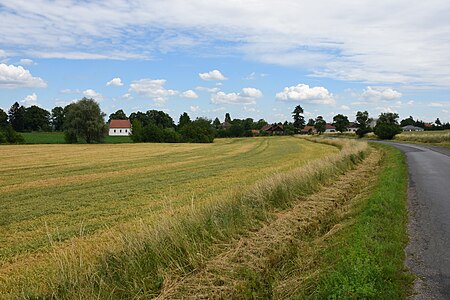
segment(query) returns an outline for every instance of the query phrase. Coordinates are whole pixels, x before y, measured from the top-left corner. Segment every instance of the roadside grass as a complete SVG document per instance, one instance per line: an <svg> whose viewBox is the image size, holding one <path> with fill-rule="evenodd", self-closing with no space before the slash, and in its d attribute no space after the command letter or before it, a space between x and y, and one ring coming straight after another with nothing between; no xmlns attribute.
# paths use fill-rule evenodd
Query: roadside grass
<svg viewBox="0 0 450 300"><path fill-rule="evenodd" d="M20 133L24 138L26 144L65 144L64 133L62 132L23 132L25 133ZM127 136L106 136L103 143L109 144L128 143L132 143L131 137Z"/></svg>
<svg viewBox="0 0 450 300"><path fill-rule="evenodd" d="M165 217L151 225L143 223L136 232L123 232L116 241L124 245L123 250L107 252L95 263L89 264L83 261L83 253L74 253L72 258L68 252L56 253L55 257L60 265L58 275L49 294L33 295L39 298L53 297L63 299L77 298L81 299L96 298L122 299L127 298L140 299L158 296L162 288L171 285L170 279L178 276L182 277L202 266L214 253L211 246L228 242L238 236L257 229L272 218L277 210L289 208L297 198L308 195L319 189L321 185L331 182L334 177L353 167L365 157L368 144L349 141L326 141L326 143L341 147L341 151L292 170L272 175L258 182L249 190L236 192L233 196L220 201L198 206L191 205L184 213L172 218ZM220 250L220 246L214 249Z"/></svg>
<svg viewBox="0 0 450 300"><path fill-rule="evenodd" d="M125 247L127 234L149 231L148 227L155 226L197 210L205 205L227 203L235 193L247 191L256 182L277 173L289 172L306 164L310 161L336 155L339 151L336 147L314 143L290 137L272 137L252 139L220 139L211 144L155 144L85 145L8 145L0 147L0 237L0 298L17 297L17 293L32 294L46 294L48 281L54 281L58 268L72 264L78 264L78 268L69 268L64 277L80 278L74 270L87 271L95 261L107 251L118 253Z"/></svg>
<svg viewBox="0 0 450 300"><path fill-rule="evenodd" d="M374 145L385 153L379 178L373 191L368 198L358 204L341 223L338 231L320 247L316 271L297 292L294 298L303 299L406 299L412 285L413 277L404 267L405 256L404 249L408 240L406 229L407 217L407 169L404 155L399 150L383 145Z"/></svg>

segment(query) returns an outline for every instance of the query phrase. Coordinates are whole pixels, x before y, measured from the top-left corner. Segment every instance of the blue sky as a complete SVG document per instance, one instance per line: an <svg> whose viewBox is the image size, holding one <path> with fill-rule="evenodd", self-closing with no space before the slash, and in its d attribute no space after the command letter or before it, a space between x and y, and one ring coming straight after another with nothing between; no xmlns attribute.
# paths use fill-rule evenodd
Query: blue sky
<svg viewBox="0 0 450 300"><path fill-rule="evenodd" d="M375 117L382 112L398 112L401 118L412 117L432 122L438 117L443 121L450 121L450 3L446 1L376 1L287 1L193 1L170 0L160 1L122 0L100 1L0 0L1 35L0 44L0 107L6 111L16 100L27 107L36 104L49 110L56 106L62 106L86 96L96 99L107 115L121 108L127 113L155 109L167 111L176 120L184 110L194 117L222 118L227 111L234 118L263 118L270 122L289 120L292 109L300 103L308 119L322 114L329 122L336 113L348 115L352 121L357 110L367 110Z"/></svg>

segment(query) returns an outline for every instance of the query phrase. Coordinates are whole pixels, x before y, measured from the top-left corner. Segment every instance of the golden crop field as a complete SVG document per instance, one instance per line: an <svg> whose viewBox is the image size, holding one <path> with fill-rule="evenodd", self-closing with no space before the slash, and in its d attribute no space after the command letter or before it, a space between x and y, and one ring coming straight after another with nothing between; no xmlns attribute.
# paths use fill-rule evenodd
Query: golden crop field
<svg viewBox="0 0 450 300"><path fill-rule="evenodd" d="M155 219L182 213L183 209L230 197L233 193L247 189L258 180L265 178L274 173L290 170L313 160L338 152L336 147L290 137L262 137L241 139L221 139L212 144L147 144L89 145L13 145L0 147L0 288L11 289L18 281L32 278L36 280L47 275L42 273L43 268L51 268L51 263L55 263L52 254L55 250L73 246L90 249L91 256L114 248L114 233L130 230L140 222L150 223ZM24 276L31 272L34 277Z"/></svg>
<svg viewBox="0 0 450 300"><path fill-rule="evenodd" d="M450 130L440 130L438 131L433 131L411 132L403 132L395 136L395 140L410 142L427 143L435 144L436 145L445 147L450 148Z"/></svg>

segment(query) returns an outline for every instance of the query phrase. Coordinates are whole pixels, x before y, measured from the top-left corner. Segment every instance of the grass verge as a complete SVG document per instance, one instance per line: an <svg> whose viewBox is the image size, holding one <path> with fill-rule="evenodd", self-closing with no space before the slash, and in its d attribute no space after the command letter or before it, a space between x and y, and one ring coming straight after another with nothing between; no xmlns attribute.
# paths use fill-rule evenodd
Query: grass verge
<svg viewBox="0 0 450 300"><path fill-rule="evenodd" d="M344 225L326 244L319 253L320 261L316 275L311 277L301 288L297 293L295 298L324 299L405 299L409 293L413 278L404 267L405 254L404 249L408 241L406 229L407 217L407 169L405 157L400 151L388 146L376 145L375 147L382 149L385 154L379 179L373 191L367 199L356 206L355 210L343 221Z"/></svg>
<svg viewBox="0 0 450 300"><path fill-rule="evenodd" d="M286 173L273 175L255 185L250 191L220 202L197 208L193 206L189 213L172 219L161 220L153 226L144 224L136 233L124 232L119 238L125 245L123 250L105 254L96 264L87 266L83 260L83 253L56 253L55 258L60 265L59 274L48 294L35 296L39 298L57 298L62 299L85 298L107 298L118 299L131 298L136 299L154 297L158 295L163 286L171 285L166 280L172 278L174 273L183 276L202 266L210 257L216 254L211 251L211 245L223 243L247 232L261 227L267 221L272 219L277 210L290 207L298 198L315 192L322 185L331 182L333 178L351 168L365 157L368 144L351 141L330 140L325 142L341 147L340 152Z"/></svg>

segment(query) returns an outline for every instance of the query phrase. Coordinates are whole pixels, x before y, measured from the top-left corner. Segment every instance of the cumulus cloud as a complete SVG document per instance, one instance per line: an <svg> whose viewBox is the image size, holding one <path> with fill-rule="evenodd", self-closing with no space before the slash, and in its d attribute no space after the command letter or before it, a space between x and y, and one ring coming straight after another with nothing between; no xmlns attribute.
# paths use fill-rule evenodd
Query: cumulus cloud
<svg viewBox="0 0 450 300"><path fill-rule="evenodd" d="M281 5L275 5L269 0L260 0L256 9L252 1L239 3L239 10L233 1L181 1L173 0L159 1L157 6L153 1L115 0L112 6L103 5L100 1L42 1L16 0L2 2L3 8L0 12L2 44L29 53L40 49L38 55L49 57L97 59L141 57L148 58L156 51L178 51L192 48L208 55L241 55L253 60L307 68L317 75L347 80L357 80L367 82L392 82L405 83L422 82L450 86L450 41L447 37L449 22L448 13L450 6L448 1L432 1L424 8L421 1L379 1L370 5L363 1L327 1L325 10L321 1L283 1ZM80 25L78 16L85 15L90 12L95 12ZM411 32L415 33L420 39L411 37Z"/></svg>
<svg viewBox="0 0 450 300"><path fill-rule="evenodd" d="M198 95L192 90L188 90L181 93L181 97L187 98L194 99L198 98Z"/></svg>
<svg viewBox="0 0 450 300"><path fill-rule="evenodd" d="M190 111L193 112L198 112L200 108L199 106L190 106Z"/></svg>
<svg viewBox="0 0 450 300"><path fill-rule="evenodd" d="M203 80L207 81L220 80L227 80L227 78L218 70L214 70L206 73L199 73L199 77Z"/></svg>
<svg viewBox="0 0 450 300"><path fill-rule="evenodd" d="M259 98L263 95L261 91L255 88L243 88L242 91L242 95L246 97Z"/></svg>
<svg viewBox="0 0 450 300"><path fill-rule="evenodd" d="M114 78L105 84L108 86L123 86L123 84L121 78L117 77L115 78Z"/></svg>
<svg viewBox="0 0 450 300"><path fill-rule="evenodd" d="M350 107L346 105L342 105L341 104L340 109L345 110L350 110Z"/></svg>
<svg viewBox="0 0 450 300"><path fill-rule="evenodd" d="M219 92L211 96L211 102L215 104L252 104L256 104L256 99L262 96L262 92L260 90L253 88L245 88L239 93L229 93Z"/></svg>
<svg viewBox="0 0 450 300"><path fill-rule="evenodd" d="M200 91L204 91L212 93L216 93L216 92L220 91L220 88L217 87L211 88L199 86L195 88L196 90Z"/></svg>
<svg viewBox="0 0 450 300"><path fill-rule="evenodd" d="M34 93L32 94L27 96L22 100L20 101L24 106L29 107L27 106L37 105L37 97L36 93Z"/></svg>
<svg viewBox="0 0 450 300"><path fill-rule="evenodd" d="M299 85L289 87L285 87L283 91L276 94L276 99L284 101L304 102L308 103L319 104L324 104L328 105L331 104L335 104L335 100L332 93L329 92L326 88L322 87L311 87L305 84L297 84Z"/></svg>
<svg viewBox="0 0 450 300"><path fill-rule="evenodd" d="M383 87L373 87L369 86L362 92L361 97L364 99L372 101L384 101L393 100L401 98L402 94L399 92L391 88Z"/></svg>
<svg viewBox="0 0 450 300"><path fill-rule="evenodd" d="M0 87L7 88L44 88L48 86L45 81L39 77L33 77L30 71L25 69L21 66L8 65L2 63L0 66Z"/></svg>
<svg viewBox="0 0 450 300"><path fill-rule="evenodd" d="M166 80L160 79L155 80L151 79L141 79L130 84L129 93L135 93L139 94L143 96L149 97L154 100L155 104L160 106L164 105L168 98L168 97L173 96L178 94L178 91L164 88Z"/></svg>
<svg viewBox="0 0 450 300"><path fill-rule="evenodd" d="M83 90L83 95L88 98L91 98L97 101L99 101L103 100L103 95L102 95L94 90L92 89L88 89L84 91Z"/></svg>

